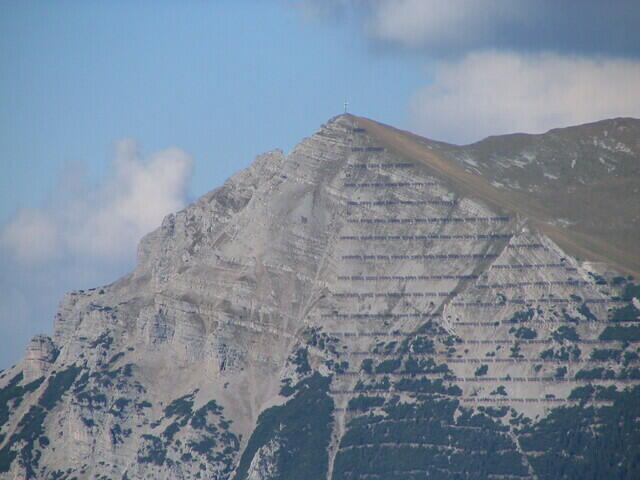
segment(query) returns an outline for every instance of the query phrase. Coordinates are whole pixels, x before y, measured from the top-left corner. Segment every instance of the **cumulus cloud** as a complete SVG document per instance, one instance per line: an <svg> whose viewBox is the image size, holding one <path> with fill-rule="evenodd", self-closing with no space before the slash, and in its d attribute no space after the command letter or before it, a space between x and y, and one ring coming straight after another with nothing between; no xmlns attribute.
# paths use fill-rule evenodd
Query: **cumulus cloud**
<svg viewBox="0 0 640 480"><path fill-rule="evenodd" d="M490 51L470 54L463 59L438 63L433 74L433 82L424 87L413 99L411 106L415 130L429 137L452 142L468 142L478 140L488 135L521 131L534 133L543 132L551 128L571 125L620 116L640 117L640 61L620 59L595 59L562 56L554 54L524 54Z"/></svg>
<svg viewBox="0 0 640 480"><path fill-rule="evenodd" d="M375 37L409 47L424 47L436 49L461 47L468 43L478 44L490 38L505 25L520 21L525 15L523 2L516 0L495 0L484 2L473 0L449 0L445 2L437 0L381 0L375 2L369 26L371 32Z"/></svg>
<svg viewBox="0 0 640 480"><path fill-rule="evenodd" d="M87 179L76 170L66 172L59 182L60 186L49 203L39 209L24 209L19 211L11 222L3 228L0 234L0 245L13 254L18 261L27 264L36 264L63 258L69 255L90 257L99 260L117 261L131 256L140 237L159 225L163 216L182 207L185 199L185 190L191 167L191 158L180 149L170 148L156 153L145 159L141 157L133 140L123 139L116 143L116 154L111 164L111 170L105 182L97 188L90 188Z"/></svg>
<svg viewBox="0 0 640 480"><path fill-rule="evenodd" d="M530 51L548 50L566 53L594 53L614 55L640 55L640 30L636 27L640 19L640 4L635 0L619 0L615 2L604 2L600 0L355 0L303 0L296 3L303 6L306 14L324 18L338 18L356 10L363 13L365 29L372 40L398 47L423 51L433 56L461 55L472 50L503 49Z"/></svg>
<svg viewBox="0 0 640 480"><path fill-rule="evenodd" d="M56 254L57 246L57 231L56 226L50 217L40 210L34 209L22 209L17 214L13 221L6 226L0 237L1 244L13 252L20 262L31 263L37 263L51 258Z"/></svg>

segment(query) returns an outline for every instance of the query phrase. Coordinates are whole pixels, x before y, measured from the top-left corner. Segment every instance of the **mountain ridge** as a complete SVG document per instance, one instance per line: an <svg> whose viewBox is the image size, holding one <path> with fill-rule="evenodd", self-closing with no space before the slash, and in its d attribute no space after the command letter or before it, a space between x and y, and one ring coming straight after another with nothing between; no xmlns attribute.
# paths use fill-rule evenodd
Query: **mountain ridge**
<svg viewBox="0 0 640 480"><path fill-rule="evenodd" d="M33 338L22 361L0 374L0 478L85 479L191 478L271 480L297 479L312 472L316 478L412 480L426 476L445 479L553 479L560 469L572 478L589 478L588 472L605 472L608 478L630 478L637 469L632 459L640 380L640 287L611 269L574 259L530 220L505 209L503 192L459 167L455 162L413 140L403 143L389 128L349 114L332 119L286 154L277 150L258 156L252 164L181 211L166 216L161 226L140 241L137 268L113 284L65 295L56 316L54 335ZM595 465L584 460L602 457L607 459ZM414 157L396 153L397 145ZM550 441L567 437L570 445Z"/></svg>
<svg viewBox="0 0 640 480"><path fill-rule="evenodd" d="M567 202L565 198L556 193L551 204L517 190L503 191L490 182L491 177L485 180L467 170L455 167L455 159L434 157L439 153L418 148L422 142L429 141L408 132L404 132L368 119L357 117L363 125L367 125L401 153L409 158L425 160L440 173L445 172L447 177L463 185L484 200L518 212L537 221L538 227L557 241L565 248L588 259L610 263L620 270L637 277L640 276L640 220L637 213L640 209L640 163L637 159L640 154L640 145L637 146L633 176L627 181L631 184L632 192L627 189L618 197L607 199L607 204L624 203L624 197L635 200L616 221L624 225L634 224L632 231L625 229L621 235L611 236L606 232L590 230L581 230L558 224L558 209L553 209L553 204ZM547 133L527 136L541 138L551 135L611 125L615 126L622 121L633 124L640 135L640 120L625 118L605 120L573 127L549 130ZM595 205L603 201L605 194L590 188L586 196ZM472 148L492 140L523 135L512 134L504 136L491 137L472 144L456 148ZM402 140L416 139L412 144L404 143L397 136L402 136ZM611 212L607 222L611 223L614 212ZM384 129L379 129L374 125L382 125ZM395 139L391 132L398 132ZM453 165L446 160L454 160ZM433 145L442 145L439 141ZM543 192L550 196L552 192ZM501 179L494 177L494 181Z"/></svg>

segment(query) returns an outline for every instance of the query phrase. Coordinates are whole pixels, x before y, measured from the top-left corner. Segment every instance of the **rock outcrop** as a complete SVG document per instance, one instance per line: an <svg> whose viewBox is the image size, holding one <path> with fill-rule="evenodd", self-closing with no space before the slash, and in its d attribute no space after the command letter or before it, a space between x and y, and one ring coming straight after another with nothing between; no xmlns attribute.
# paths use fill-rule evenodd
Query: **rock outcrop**
<svg viewBox="0 0 640 480"><path fill-rule="evenodd" d="M23 372L25 381L31 381L46 375L55 361L58 355L58 350L50 337L46 335L36 335L31 340L27 346L23 362Z"/></svg>

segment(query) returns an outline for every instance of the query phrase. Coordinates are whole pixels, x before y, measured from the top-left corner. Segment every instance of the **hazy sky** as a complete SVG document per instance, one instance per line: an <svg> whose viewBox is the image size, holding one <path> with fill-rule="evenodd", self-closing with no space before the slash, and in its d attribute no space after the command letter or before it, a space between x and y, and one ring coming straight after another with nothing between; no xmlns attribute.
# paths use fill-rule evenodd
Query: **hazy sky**
<svg viewBox="0 0 640 480"><path fill-rule="evenodd" d="M163 216L216 186L263 151L279 148L286 150L341 110L346 97L353 112L437 139L466 144L488 135L518 131L542 132L550 128L619 116L640 116L640 3L636 1L545 0L343 0L59 1L0 0L0 237L0 369L19 359L30 335L51 331L56 305L64 292L111 282L134 266L138 238L160 224Z"/></svg>

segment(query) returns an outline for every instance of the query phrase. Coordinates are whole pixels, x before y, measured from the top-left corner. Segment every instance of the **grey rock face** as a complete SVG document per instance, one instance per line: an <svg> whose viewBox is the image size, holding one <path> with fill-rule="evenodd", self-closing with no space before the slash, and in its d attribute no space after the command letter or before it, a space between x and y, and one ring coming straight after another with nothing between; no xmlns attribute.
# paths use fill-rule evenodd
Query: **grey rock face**
<svg viewBox="0 0 640 480"><path fill-rule="evenodd" d="M23 370L25 381L31 381L47 374L58 355L58 350L50 337L46 335L36 335L31 340L27 346L23 363Z"/></svg>
<svg viewBox="0 0 640 480"><path fill-rule="evenodd" d="M261 447L255 456L254 456L249 469L247 477L248 480L274 480L278 478L279 472L275 463L275 458L282 446L276 441L272 440L271 442Z"/></svg>
<svg viewBox="0 0 640 480"><path fill-rule="evenodd" d="M598 281L603 276L609 281L616 273L572 258L523 218L461 194L434 176L427 166L395 154L360 126L356 118L346 115L333 119L287 155L277 150L257 157L252 165L180 212L167 216L160 227L139 242L137 269L109 286L66 294L56 315L53 339L41 335L33 339L21 364L1 374L0 388L9 393L11 385L26 386L18 406L14 398L0 437L0 478L232 478L242 460L249 480L286 478L293 463L276 461L285 450L306 445L277 435L259 445L259 414L288 401L286 390L315 375L331 376L330 393L334 408L326 478L342 478L343 460L350 450L345 439L356 417L352 400L369 387L382 397L410 403L420 396L397 382L406 377L439 379L462 408L495 407L499 396L518 415L543 418L554 406L567 402L578 382L573 379L600 344L583 342L598 339L615 304L615 289ZM567 318L576 336L561 339ZM246 459L241 455L253 440L256 454ZM427 362L411 373L408 358ZM597 380L603 385L624 384L616 378ZM559 381L556 370L566 365L563 376L572 381ZM285 419L272 428L288 432ZM398 367L381 366L387 360L398 361ZM370 413L384 415L379 403ZM620 371L622 364L604 363Z"/></svg>

